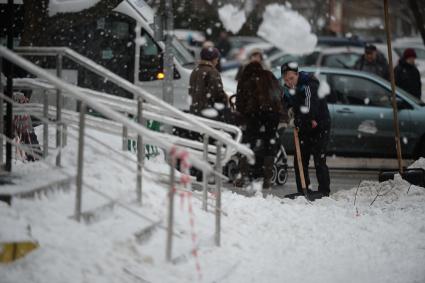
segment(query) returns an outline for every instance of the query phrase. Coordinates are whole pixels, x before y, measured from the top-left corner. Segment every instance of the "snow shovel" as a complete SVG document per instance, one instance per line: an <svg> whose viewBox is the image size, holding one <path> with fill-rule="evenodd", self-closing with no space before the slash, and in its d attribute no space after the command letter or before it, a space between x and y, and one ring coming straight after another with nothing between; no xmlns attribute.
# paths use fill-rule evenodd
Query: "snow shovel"
<svg viewBox="0 0 425 283"><path fill-rule="evenodd" d="M298 134L298 130L295 126L294 131L294 139L295 149L298 166L299 173L301 181L302 190L304 195L307 200L309 200L306 185L304 171L302 160L302 156L301 154L299 138ZM297 193L286 195L285 197L293 199L294 198L303 194L298 192Z"/></svg>

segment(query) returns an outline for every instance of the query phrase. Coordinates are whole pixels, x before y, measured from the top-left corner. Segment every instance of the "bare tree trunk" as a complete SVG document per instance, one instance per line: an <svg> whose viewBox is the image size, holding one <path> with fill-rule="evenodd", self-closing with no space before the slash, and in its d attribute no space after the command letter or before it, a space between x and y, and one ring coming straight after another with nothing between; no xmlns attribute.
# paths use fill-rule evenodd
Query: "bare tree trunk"
<svg viewBox="0 0 425 283"><path fill-rule="evenodd" d="M425 14L425 6L423 3L419 4L417 0L409 0L410 7L413 14L416 20L417 27L424 43L425 45L425 20L424 22Z"/></svg>

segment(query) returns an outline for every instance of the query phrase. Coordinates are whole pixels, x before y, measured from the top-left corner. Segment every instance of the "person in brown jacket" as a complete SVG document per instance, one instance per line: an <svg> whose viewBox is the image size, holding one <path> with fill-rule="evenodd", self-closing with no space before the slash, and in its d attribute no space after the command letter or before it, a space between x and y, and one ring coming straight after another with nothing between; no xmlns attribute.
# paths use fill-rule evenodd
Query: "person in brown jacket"
<svg viewBox="0 0 425 283"><path fill-rule="evenodd" d="M217 120L224 121L224 111L227 107L228 99L223 89L223 85L220 74L216 68L219 61L220 54L217 48L209 47L202 49L200 55L201 59L197 67L192 72L190 77L189 94L192 98L190 109L190 113L212 119Z"/></svg>

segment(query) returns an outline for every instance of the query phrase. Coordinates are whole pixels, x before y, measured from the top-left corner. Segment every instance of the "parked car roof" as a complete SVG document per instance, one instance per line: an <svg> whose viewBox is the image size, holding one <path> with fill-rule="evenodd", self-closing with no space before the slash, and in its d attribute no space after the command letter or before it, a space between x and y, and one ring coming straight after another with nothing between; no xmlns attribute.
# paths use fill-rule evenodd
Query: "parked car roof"
<svg viewBox="0 0 425 283"><path fill-rule="evenodd" d="M366 43L365 41L357 38L351 37L343 37L323 36L319 36L318 39L318 46L354 46L363 47Z"/></svg>

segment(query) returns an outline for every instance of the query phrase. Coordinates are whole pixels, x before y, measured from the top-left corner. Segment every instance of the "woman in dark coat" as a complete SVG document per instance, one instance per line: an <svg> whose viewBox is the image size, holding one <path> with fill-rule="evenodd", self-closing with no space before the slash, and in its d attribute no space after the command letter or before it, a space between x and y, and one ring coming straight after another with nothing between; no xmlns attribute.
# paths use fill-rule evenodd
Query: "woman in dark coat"
<svg viewBox="0 0 425 283"><path fill-rule="evenodd" d="M243 143L247 143L255 153L256 157L256 167L262 166L264 178L263 183L263 189L271 188L272 169L277 149L275 138L276 133L282 111L281 94L281 90L278 81L271 72L263 69L260 63L254 62L247 65L243 72L239 82L236 97L236 110L242 115L242 127L245 128L244 133ZM249 177L249 167L245 158L241 158L240 164L241 178L237 179L235 183L236 186L243 186L247 177Z"/></svg>
<svg viewBox="0 0 425 283"><path fill-rule="evenodd" d="M421 99L421 78L420 73L418 69L415 64L416 54L414 49L409 48L404 51L403 56L399 61L399 63L394 70L395 74L395 82L397 86L404 90L408 92L419 99Z"/></svg>

